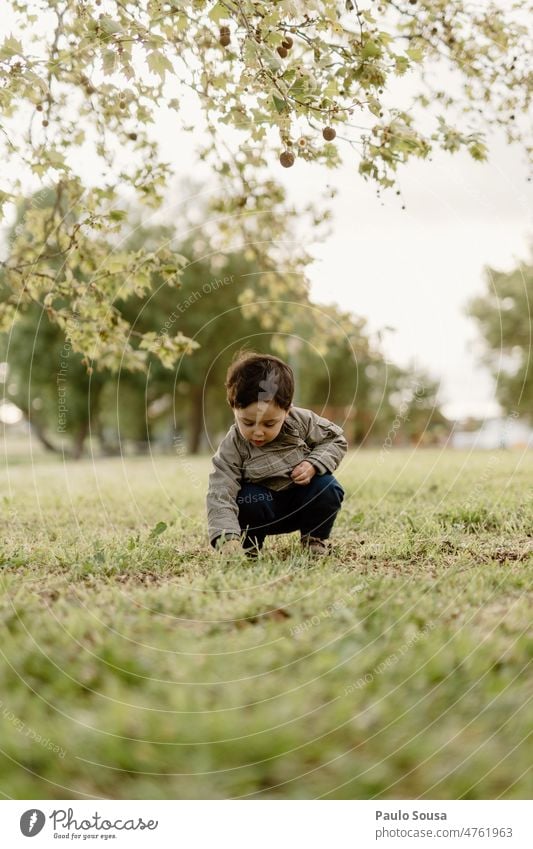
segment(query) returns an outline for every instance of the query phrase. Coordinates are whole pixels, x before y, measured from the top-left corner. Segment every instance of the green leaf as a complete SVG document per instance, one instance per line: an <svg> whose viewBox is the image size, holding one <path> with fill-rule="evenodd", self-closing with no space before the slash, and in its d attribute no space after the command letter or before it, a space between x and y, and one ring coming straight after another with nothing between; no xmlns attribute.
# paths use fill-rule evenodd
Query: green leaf
<svg viewBox="0 0 533 849"><path fill-rule="evenodd" d="M111 50L105 50L102 55L103 67L103 71L105 75L110 75L115 71L116 63L116 54Z"/></svg>
<svg viewBox="0 0 533 849"><path fill-rule="evenodd" d="M10 58L14 55L23 55L23 48L21 42L11 36L11 37L6 38L0 50L0 58Z"/></svg>
<svg viewBox="0 0 533 849"><path fill-rule="evenodd" d="M12 193L6 192L0 189L0 213L5 203L9 202L11 200L15 197Z"/></svg>
<svg viewBox="0 0 533 849"><path fill-rule="evenodd" d="M222 20L228 18L228 10L221 2L217 2L213 8L209 13L208 17L216 23L218 23Z"/></svg>
<svg viewBox="0 0 533 849"><path fill-rule="evenodd" d="M370 39L365 43L362 52L363 59L376 58L381 56L381 50L380 46Z"/></svg>
<svg viewBox="0 0 533 849"><path fill-rule="evenodd" d="M147 55L147 63L149 68L152 72L158 74L164 80L167 71L173 72L174 68L168 58L160 51L154 50Z"/></svg>
<svg viewBox="0 0 533 849"><path fill-rule="evenodd" d="M274 94L273 93L272 97L275 107L278 113L282 113L287 111L287 106L285 101Z"/></svg>
<svg viewBox="0 0 533 849"><path fill-rule="evenodd" d="M10 332L14 323L19 317L17 307L16 305L4 303L0 303L0 333Z"/></svg>
<svg viewBox="0 0 533 849"><path fill-rule="evenodd" d="M102 15L99 20L100 26L108 35L112 35L123 31L121 26L117 21L106 15Z"/></svg>
<svg viewBox="0 0 533 849"><path fill-rule="evenodd" d="M381 105L377 99L369 95L368 100L368 107L371 113L378 117L379 117L382 110Z"/></svg>
<svg viewBox="0 0 533 849"><path fill-rule="evenodd" d="M105 265L106 271L111 274L116 274L124 271L127 267L130 260L130 255L124 251L123 253L117 252L109 256Z"/></svg>
<svg viewBox="0 0 533 849"><path fill-rule="evenodd" d="M47 152L46 158L50 166L54 168L64 168L66 163L63 155L59 151L55 150L51 150Z"/></svg>
<svg viewBox="0 0 533 849"><path fill-rule="evenodd" d="M127 212L124 210L115 209L117 210L112 210L109 214L109 218L114 221L122 221L127 216Z"/></svg>
<svg viewBox="0 0 533 849"><path fill-rule="evenodd" d="M162 534L168 527L166 523L162 521L159 521L150 532L150 538L154 538Z"/></svg>
<svg viewBox="0 0 533 849"><path fill-rule="evenodd" d="M417 47L411 47L406 50L407 56L413 61L418 62L422 62L424 58L424 53L422 49Z"/></svg>
<svg viewBox="0 0 533 849"><path fill-rule="evenodd" d="M410 62L406 56L395 56L395 69L398 75L403 75L408 70L410 66Z"/></svg>
<svg viewBox="0 0 533 849"><path fill-rule="evenodd" d="M487 159L487 149L486 145L481 142L475 142L474 144L470 145L468 149L470 154L474 160L479 161L483 161Z"/></svg>

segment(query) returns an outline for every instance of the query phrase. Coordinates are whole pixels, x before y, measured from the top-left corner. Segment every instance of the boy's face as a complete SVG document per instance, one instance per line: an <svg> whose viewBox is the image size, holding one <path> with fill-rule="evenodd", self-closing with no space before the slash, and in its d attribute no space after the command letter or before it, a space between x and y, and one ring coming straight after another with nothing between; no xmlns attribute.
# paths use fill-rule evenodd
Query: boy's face
<svg viewBox="0 0 533 849"><path fill-rule="evenodd" d="M267 444L276 438L289 412L281 408L273 401L258 401L244 408L234 408L234 413L236 424L242 436L257 447Z"/></svg>

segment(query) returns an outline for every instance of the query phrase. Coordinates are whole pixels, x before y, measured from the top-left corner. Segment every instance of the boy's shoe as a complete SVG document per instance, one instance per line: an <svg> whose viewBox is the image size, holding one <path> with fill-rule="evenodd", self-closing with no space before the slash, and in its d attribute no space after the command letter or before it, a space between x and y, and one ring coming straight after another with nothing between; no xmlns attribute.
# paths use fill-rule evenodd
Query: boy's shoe
<svg viewBox="0 0 533 849"><path fill-rule="evenodd" d="M329 552L329 545L327 541L305 534L307 535L302 534L301 541L302 548L313 555L327 555Z"/></svg>

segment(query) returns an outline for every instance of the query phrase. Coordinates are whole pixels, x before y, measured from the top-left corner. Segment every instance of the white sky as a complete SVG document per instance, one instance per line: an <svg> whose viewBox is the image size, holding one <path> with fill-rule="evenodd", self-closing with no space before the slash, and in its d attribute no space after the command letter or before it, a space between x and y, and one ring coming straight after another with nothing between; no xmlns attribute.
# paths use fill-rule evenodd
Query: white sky
<svg viewBox="0 0 533 849"><path fill-rule="evenodd" d="M432 162L413 162L403 170L400 180L407 210L401 210L401 200L393 194L385 194L384 207L372 187L358 176L355 165L345 165L335 176L328 172L324 182L338 186L333 232L327 242L313 250L317 260L310 272L313 298L323 302L334 301L368 318L372 330L390 324L396 331L385 335L386 354L401 365L414 361L441 379L441 396L447 416L492 415L499 411L494 399L494 384L487 371L479 366L479 337L475 323L464 315L465 304L473 296L486 290L482 271L486 265L503 270L511 269L518 261L529 258L529 245L533 232L531 225L532 183L527 182L527 170L522 152L495 138L488 163L475 162L466 154L435 154ZM317 173L311 178L309 165L290 170L295 192L302 199L317 188Z"/></svg>

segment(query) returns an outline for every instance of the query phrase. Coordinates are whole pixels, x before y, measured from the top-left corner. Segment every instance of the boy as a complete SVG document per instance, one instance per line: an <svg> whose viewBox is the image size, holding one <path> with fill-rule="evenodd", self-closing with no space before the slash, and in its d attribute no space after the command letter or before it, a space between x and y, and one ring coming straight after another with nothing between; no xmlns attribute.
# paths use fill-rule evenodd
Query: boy
<svg viewBox="0 0 533 849"><path fill-rule="evenodd" d="M294 377L291 368L278 357L247 352L237 355L228 370L225 383L228 402L234 412L235 422L227 433L214 457L207 498L208 529L211 545L226 552L241 551L241 545L249 556L256 556L263 545L266 535L300 531L302 547L313 554L327 554L329 536L345 493L332 474L346 452L347 444L341 428L309 410L293 407Z"/></svg>

